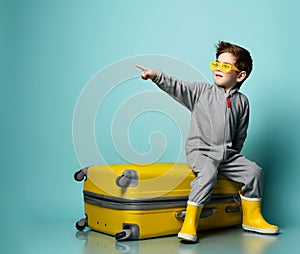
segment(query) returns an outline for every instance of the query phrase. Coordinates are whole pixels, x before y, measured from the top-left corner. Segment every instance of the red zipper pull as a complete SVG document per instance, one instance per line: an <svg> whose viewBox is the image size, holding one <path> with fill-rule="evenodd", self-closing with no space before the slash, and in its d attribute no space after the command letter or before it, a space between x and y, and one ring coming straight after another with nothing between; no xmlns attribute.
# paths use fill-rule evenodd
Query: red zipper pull
<svg viewBox="0 0 300 254"><path fill-rule="evenodd" d="M227 108L231 108L231 102L230 97L227 97Z"/></svg>

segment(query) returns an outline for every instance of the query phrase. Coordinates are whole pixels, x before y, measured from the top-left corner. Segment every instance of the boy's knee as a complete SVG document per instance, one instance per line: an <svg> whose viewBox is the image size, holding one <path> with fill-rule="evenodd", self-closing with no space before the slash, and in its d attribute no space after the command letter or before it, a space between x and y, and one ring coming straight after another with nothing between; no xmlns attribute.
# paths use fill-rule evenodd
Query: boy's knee
<svg viewBox="0 0 300 254"><path fill-rule="evenodd" d="M192 181L192 185L210 185L214 185L217 179L217 177L218 171L215 169L203 169L199 171L194 171L196 178Z"/></svg>
<svg viewBox="0 0 300 254"><path fill-rule="evenodd" d="M199 171L194 171L195 175L196 173L197 178L202 178L202 179L204 178L209 181L212 181L216 179L217 177L218 171L219 170L210 168L208 169L205 168Z"/></svg>

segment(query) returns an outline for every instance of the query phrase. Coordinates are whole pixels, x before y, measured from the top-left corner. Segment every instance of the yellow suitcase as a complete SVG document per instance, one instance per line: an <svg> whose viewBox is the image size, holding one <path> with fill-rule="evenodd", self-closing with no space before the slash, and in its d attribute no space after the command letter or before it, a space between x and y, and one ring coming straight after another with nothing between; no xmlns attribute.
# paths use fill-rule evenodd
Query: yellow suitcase
<svg viewBox="0 0 300 254"><path fill-rule="evenodd" d="M186 163L155 163L153 164L114 164L88 167L77 171L74 175L75 180L80 181L84 180L84 197L85 217L76 223L76 228L81 231L87 226L92 229L100 232L115 236L118 241L142 239L177 234L181 227L184 219L187 200L190 190L190 182L196 177ZM238 195L241 185L228 179L221 175L219 175L212 197L209 203L205 205L200 217L199 230L230 226L241 224L242 219L239 195Z"/></svg>

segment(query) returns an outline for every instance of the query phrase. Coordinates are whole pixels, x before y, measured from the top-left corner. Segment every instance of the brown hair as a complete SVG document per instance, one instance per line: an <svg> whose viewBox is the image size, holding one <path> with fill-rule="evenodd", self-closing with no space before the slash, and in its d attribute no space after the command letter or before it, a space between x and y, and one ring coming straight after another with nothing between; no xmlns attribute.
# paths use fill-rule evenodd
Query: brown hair
<svg viewBox="0 0 300 254"><path fill-rule="evenodd" d="M216 47L216 58L218 58L220 54L225 53L230 53L236 57L236 61L235 65L239 70L244 71L246 72L246 76L244 80L236 84L236 87L239 89L244 81L247 79L250 74L252 70L253 62L250 54L249 51L237 45L222 41L220 41L215 45Z"/></svg>

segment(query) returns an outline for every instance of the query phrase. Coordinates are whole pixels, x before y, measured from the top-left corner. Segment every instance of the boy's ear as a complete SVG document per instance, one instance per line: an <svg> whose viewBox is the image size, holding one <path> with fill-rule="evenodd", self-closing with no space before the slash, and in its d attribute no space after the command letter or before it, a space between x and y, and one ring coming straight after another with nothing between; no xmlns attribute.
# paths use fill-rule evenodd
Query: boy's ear
<svg viewBox="0 0 300 254"><path fill-rule="evenodd" d="M236 82L240 82L244 80L245 79L247 75L246 71L241 71L238 75L236 79Z"/></svg>

